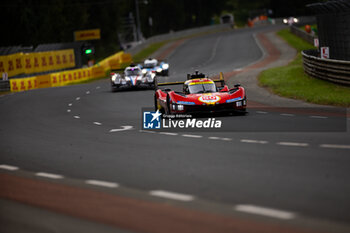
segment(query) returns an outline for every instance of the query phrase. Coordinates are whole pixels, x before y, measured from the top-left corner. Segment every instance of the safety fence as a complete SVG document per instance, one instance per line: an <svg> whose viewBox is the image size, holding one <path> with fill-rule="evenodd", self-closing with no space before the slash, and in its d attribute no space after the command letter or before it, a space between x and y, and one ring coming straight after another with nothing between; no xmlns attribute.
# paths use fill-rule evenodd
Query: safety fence
<svg viewBox="0 0 350 233"><path fill-rule="evenodd" d="M310 34L312 33L307 33L306 31L299 28L293 25L291 25L290 28L290 32L299 37L303 39L311 44L314 44L314 39L318 37L317 36Z"/></svg>
<svg viewBox="0 0 350 233"><path fill-rule="evenodd" d="M119 69L125 65L131 62L131 55L120 52L105 59L99 63L91 67L85 68L68 70L42 75L35 76L24 78L14 78L9 80L10 88L11 92L15 92L24 91L41 88L64 86L70 84L82 82L93 79L105 77L107 72L112 69Z"/></svg>
<svg viewBox="0 0 350 233"><path fill-rule="evenodd" d="M345 61L330 59L325 59L318 57L318 50L304 50L302 52L304 69L307 74L313 77L344 85L350 85L350 61Z"/></svg>
<svg viewBox="0 0 350 233"><path fill-rule="evenodd" d="M45 52L23 53L19 53L8 55L0 56L0 73L6 73L8 77L13 77L17 75L24 74L31 74L66 69L75 67L75 58L73 49L68 49L64 50L52 51Z"/></svg>

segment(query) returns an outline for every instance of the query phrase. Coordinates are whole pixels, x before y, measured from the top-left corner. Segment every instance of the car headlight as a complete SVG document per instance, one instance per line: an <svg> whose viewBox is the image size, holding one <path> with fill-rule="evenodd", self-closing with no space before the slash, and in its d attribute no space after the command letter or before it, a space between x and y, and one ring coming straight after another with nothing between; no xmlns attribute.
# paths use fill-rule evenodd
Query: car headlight
<svg viewBox="0 0 350 233"><path fill-rule="evenodd" d="M183 111L184 109L184 105L178 104L172 104L172 110L174 110Z"/></svg>
<svg viewBox="0 0 350 233"><path fill-rule="evenodd" d="M298 23L300 21L296 18L293 18L294 23Z"/></svg>
<svg viewBox="0 0 350 233"><path fill-rule="evenodd" d="M162 68L157 68L157 72L160 72L158 73L162 72Z"/></svg>
<svg viewBox="0 0 350 233"><path fill-rule="evenodd" d="M288 20L287 19L283 19L283 21L286 25L288 22Z"/></svg>
<svg viewBox="0 0 350 233"><path fill-rule="evenodd" d="M146 68L145 70L144 68L142 71L143 74L146 74L147 72Z"/></svg>
<svg viewBox="0 0 350 233"><path fill-rule="evenodd" d="M114 74L111 78L112 81L115 82L117 76L115 75Z"/></svg>
<svg viewBox="0 0 350 233"><path fill-rule="evenodd" d="M162 67L164 70L168 69L169 68L169 64L163 64Z"/></svg>

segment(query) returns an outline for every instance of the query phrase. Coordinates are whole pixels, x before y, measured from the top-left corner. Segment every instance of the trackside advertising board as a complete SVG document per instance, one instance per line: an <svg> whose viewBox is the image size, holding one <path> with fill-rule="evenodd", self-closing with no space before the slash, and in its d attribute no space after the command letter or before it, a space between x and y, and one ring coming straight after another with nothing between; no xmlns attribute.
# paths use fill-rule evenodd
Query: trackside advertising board
<svg viewBox="0 0 350 233"><path fill-rule="evenodd" d="M101 38L100 33L100 29L92 29L88 30L85 30L75 31L74 34L75 41L95 40L97 40Z"/></svg>

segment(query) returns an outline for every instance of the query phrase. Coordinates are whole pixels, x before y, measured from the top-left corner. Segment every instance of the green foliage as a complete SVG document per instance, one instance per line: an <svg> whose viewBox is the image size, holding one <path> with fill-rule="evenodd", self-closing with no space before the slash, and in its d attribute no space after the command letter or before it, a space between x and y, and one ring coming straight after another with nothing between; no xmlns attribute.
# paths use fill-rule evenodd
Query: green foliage
<svg viewBox="0 0 350 233"><path fill-rule="evenodd" d="M136 61L140 61L144 60L167 43L167 41L163 41L163 42L154 43L150 45L146 48L142 50L134 56L133 55L133 60Z"/></svg>
<svg viewBox="0 0 350 233"><path fill-rule="evenodd" d="M280 31L277 34L285 40L286 40L288 44L295 48L296 50L300 52L300 51L310 49L314 49L314 46L297 36L291 33L290 33L289 29L284 29Z"/></svg>
<svg viewBox="0 0 350 233"><path fill-rule="evenodd" d="M322 80L309 77L304 71L302 64L302 60L301 51L307 49L313 48L313 46L296 36L290 33L289 30L282 30L277 33L279 35L298 51L297 57L287 66L269 69L262 72L259 77L259 84L270 89L272 91L277 94L285 97L304 100L308 102L319 104L333 105L349 107L350 105L350 88L338 85Z"/></svg>

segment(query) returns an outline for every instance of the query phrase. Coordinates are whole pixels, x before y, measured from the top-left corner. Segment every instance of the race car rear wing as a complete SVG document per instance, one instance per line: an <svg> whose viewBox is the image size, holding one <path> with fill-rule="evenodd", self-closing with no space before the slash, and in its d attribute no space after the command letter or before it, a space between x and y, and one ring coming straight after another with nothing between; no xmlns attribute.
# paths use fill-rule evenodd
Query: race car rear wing
<svg viewBox="0 0 350 233"><path fill-rule="evenodd" d="M176 85L184 84L185 81L178 81L174 82L169 82L159 83L156 85L161 86ZM219 77L219 79L213 79L211 80L217 83L219 82L222 85L220 86L224 86L225 84L225 82L224 77L222 72L220 72Z"/></svg>

